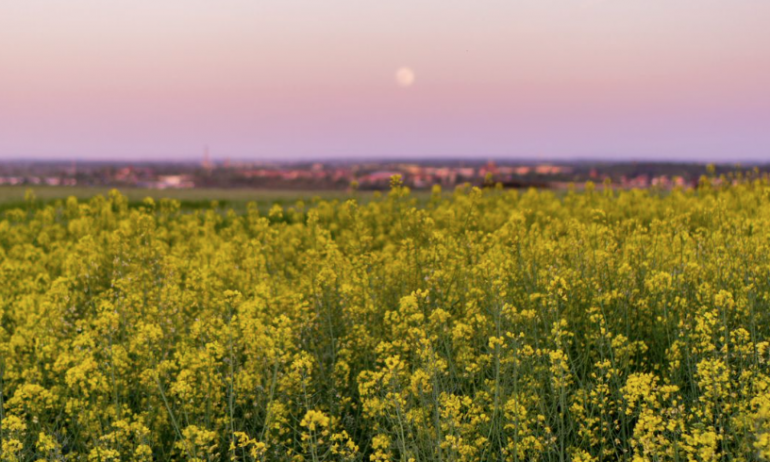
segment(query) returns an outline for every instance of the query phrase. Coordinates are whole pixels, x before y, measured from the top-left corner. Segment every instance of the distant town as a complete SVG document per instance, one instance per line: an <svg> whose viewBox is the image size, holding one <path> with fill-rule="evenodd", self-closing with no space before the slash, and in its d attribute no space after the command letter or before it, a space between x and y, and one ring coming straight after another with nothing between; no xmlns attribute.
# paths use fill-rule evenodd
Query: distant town
<svg viewBox="0 0 770 462"><path fill-rule="evenodd" d="M695 186L702 175L706 174L706 164L649 162L530 162L507 160L354 161L298 162L212 161L206 156L199 162L23 161L0 161L0 185L67 186L172 189L197 188L241 188L299 190L344 190L352 187L364 190L386 190L393 175L400 175L404 183L414 189L427 189L437 184L449 188L462 184L482 185L499 184L506 188L542 188L563 189L572 184L583 184L588 181L609 182L620 188L643 188L656 187L666 189ZM752 166L716 165L716 174L755 169L764 172L770 171L770 165Z"/></svg>

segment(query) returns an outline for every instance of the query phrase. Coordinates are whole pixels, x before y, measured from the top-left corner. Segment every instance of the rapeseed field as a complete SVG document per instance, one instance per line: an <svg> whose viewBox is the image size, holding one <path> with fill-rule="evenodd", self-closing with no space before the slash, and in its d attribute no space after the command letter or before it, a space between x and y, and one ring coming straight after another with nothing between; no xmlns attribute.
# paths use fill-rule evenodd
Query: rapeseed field
<svg viewBox="0 0 770 462"><path fill-rule="evenodd" d="M697 188L662 193L648 190L619 191L593 185L563 193L461 187L449 194L438 189L420 205L396 177L389 192L364 204L351 199L272 207L267 214L253 203L245 213L180 209L178 201L147 199L136 207L117 191L85 201L73 198L51 205L33 199L0 215L0 430L2 461L559 461L753 461L770 459L770 180L754 175L727 182L704 177Z"/></svg>

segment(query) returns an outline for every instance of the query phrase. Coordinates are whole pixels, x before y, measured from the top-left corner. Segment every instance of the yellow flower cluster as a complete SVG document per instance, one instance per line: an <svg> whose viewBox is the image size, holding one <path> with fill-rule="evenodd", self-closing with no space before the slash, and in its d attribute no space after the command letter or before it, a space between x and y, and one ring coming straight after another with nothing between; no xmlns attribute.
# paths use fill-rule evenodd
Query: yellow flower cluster
<svg viewBox="0 0 770 462"><path fill-rule="evenodd" d="M390 192L368 201L320 201L288 207L273 205L265 215L253 203L243 214L217 208L188 210L171 200L131 202L117 192L85 201L37 202L31 195L25 207L0 212L0 461L469 461L770 461L770 180L755 175L717 184L704 177L697 189L666 192L588 187L562 193L461 187L449 194L437 188L420 201L395 177Z"/></svg>

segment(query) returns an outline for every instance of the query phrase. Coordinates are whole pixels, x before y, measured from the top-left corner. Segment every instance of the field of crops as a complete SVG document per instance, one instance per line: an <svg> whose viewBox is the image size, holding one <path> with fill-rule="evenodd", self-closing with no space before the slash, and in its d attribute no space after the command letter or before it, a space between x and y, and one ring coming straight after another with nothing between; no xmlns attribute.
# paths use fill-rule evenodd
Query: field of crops
<svg viewBox="0 0 770 462"><path fill-rule="evenodd" d="M327 190L264 190L249 188L233 188L229 189L217 188L152 189L146 188L127 188L120 191L127 198L129 207L139 206L145 198L150 197L157 201L161 199L174 199L178 201L182 211L207 208L232 209L240 213L245 212L249 202L256 202L261 212L266 213L270 206L276 203L286 206L293 205L298 199L310 204L317 200L343 200L352 196L345 191ZM80 200L87 200L97 195L107 195L111 189L106 187L40 186L35 186L32 190L39 205L51 204L58 200L65 200L72 195ZM9 185L0 185L0 213L11 208L23 207L29 186ZM355 198L362 203L370 201L374 193L366 191L355 192ZM422 200L427 194L423 192L419 192L415 195Z"/></svg>
<svg viewBox="0 0 770 462"><path fill-rule="evenodd" d="M650 191L617 191L601 186L561 194L462 188L418 201L395 179L390 193L365 202L342 199L261 208L253 204L241 213L208 209L184 210L176 200L149 200L134 205L117 192L83 201L73 198L55 203L32 199L0 213L0 431L2 461L442 461L752 461L770 456L770 179L745 178L732 186L703 179L698 189L661 194Z"/></svg>

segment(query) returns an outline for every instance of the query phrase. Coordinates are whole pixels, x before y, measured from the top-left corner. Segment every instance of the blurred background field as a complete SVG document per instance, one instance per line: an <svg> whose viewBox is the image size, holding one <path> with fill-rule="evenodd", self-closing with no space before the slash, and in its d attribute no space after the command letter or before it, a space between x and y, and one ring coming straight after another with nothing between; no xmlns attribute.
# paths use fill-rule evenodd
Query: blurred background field
<svg viewBox="0 0 770 462"><path fill-rule="evenodd" d="M137 204L148 197L158 200L163 198L179 200L183 209L192 209L209 208L215 200L218 207L240 211L245 210L248 202L256 202L261 211L267 211L274 203L286 206L293 205L299 200L307 203L317 200L341 200L356 197L360 200L367 200L372 196L372 192L352 193L341 191L297 191L209 188L179 189L120 188L120 193L129 198L129 204ZM56 186L41 186L37 187L21 186L0 186L0 209L5 210L23 205L26 192L32 190L36 199L43 202L54 202L74 196L80 199L88 199L100 195L107 195L112 188Z"/></svg>
<svg viewBox="0 0 770 462"><path fill-rule="evenodd" d="M286 207L295 205L299 201L309 204L319 200L338 200L342 201L353 198L360 202L367 202L379 193L370 191L310 190L277 190L206 188L177 189L125 188L118 188L129 200L129 206L135 206L148 197L158 200L162 198L172 199L180 201L182 210L208 209L215 201L217 207L223 209L232 209L238 212L245 212L248 202L256 202L261 212L267 212L275 203ZM45 203L52 203L73 196L81 200L86 200L98 195L106 195L114 188L104 187L50 186L18 186L0 185L0 211L24 206L26 191L32 191L36 200ZM417 191L412 194L421 203L431 194L426 191Z"/></svg>

